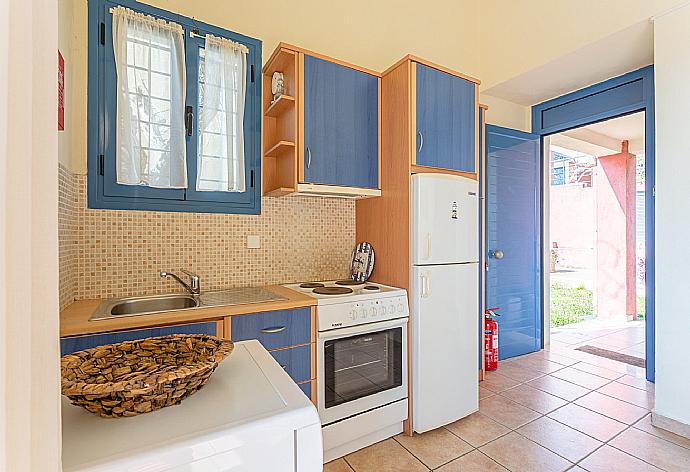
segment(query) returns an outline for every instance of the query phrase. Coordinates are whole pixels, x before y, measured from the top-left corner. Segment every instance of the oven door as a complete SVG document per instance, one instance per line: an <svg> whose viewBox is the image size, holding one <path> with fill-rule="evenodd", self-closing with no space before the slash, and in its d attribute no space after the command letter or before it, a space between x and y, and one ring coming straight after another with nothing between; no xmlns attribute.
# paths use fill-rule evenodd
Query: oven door
<svg viewBox="0 0 690 472"><path fill-rule="evenodd" d="M318 411L323 425L342 419L406 398L408 393L407 346L407 328L408 318L400 319L332 330L318 333L317 360L317 395Z"/></svg>

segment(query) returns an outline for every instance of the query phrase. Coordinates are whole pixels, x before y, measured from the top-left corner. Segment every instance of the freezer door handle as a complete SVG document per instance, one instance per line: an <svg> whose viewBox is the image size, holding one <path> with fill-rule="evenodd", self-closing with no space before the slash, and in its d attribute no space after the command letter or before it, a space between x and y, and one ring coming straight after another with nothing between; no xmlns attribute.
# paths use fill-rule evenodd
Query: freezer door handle
<svg viewBox="0 0 690 472"><path fill-rule="evenodd" d="M432 237L431 233L427 233L425 240L424 251L424 259L427 260L430 258L431 254L431 241Z"/></svg>

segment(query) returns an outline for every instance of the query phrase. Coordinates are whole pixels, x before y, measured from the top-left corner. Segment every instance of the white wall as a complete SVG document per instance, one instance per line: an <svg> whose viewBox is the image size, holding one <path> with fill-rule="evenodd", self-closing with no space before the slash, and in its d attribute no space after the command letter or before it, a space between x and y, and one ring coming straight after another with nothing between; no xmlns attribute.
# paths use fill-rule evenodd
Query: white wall
<svg viewBox="0 0 690 472"><path fill-rule="evenodd" d="M690 281L690 249L687 242L690 231L690 200L688 196L688 177L690 173L690 142L688 138L690 99L690 7L686 6L656 19L654 24L655 34L656 185L656 401L655 410L658 414L690 425L690 371L688 347L690 332L690 310L685 299Z"/></svg>
<svg viewBox="0 0 690 472"><path fill-rule="evenodd" d="M5 0L0 3L0 135L0 439L0 471L60 471L60 412L58 328L57 177L57 0Z"/></svg>

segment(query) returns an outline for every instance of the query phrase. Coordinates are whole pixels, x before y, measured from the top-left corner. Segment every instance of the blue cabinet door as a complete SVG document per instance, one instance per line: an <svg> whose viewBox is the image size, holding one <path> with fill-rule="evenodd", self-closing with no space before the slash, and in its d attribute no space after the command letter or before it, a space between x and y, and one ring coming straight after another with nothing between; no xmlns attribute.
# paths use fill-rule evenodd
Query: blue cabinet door
<svg viewBox="0 0 690 472"><path fill-rule="evenodd" d="M321 59L304 55L304 181L310 183L371 188L378 188L378 77Z"/></svg>
<svg viewBox="0 0 690 472"><path fill-rule="evenodd" d="M425 166L469 172L476 172L475 165L476 115L477 113L475 91L476 84L453 75L416 63L416 114L417 138L416 164Z"/></svg>
<svg viewBox="0 0 690 472"><path fill-rule="evenodd" d="M156 328L142 329L129 331L108 333L68 337L61 338L60 342L61 354L62 356L78 351L108 344L112 344L127 341L131 341L160 336L165 336L173 334L205 334L213 336L217 334L217 322L206 322L191 324Z"/></svg>
<svg viewBox="0 0 690 472"><path fill-rule="evenodd" d="M485 232L488 268L486 274L486 306L499 308L499 358L504 359L539 350L542 346L541 265L541 199L540 140L538 135L495 126L486 125L486 173L485 177L486 225ZM504 253L502 258L498 259L492 256L498 249Z"/></svg>

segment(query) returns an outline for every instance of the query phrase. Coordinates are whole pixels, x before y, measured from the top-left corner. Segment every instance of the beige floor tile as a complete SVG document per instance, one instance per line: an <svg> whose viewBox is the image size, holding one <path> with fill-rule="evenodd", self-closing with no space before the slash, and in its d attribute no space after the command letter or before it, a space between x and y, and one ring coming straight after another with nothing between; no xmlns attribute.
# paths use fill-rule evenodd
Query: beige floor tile
<svg viewBox="0 0 690 472"><path fill-rule="evenodd" d="M587 389L578 385L573 384L564 380L556 378L551 375L547 375L530 382L526 384L533 387L569 401L572 401L590 392L590 390Z"/></svg>
<svg viewBox="0 0 690 472"><path fill-rule="evenodd" d="M513 472L548 472L565 471L573 465L566 460L545 448L514 432L511 433L496 440L482 447L480 451L508 469Z"/></svg>
<svg viewBox="0 0 690 472"><path fill-rule="evenodd" d="M596 392L591 393L575 401L575 403L588 409L614 419L623 423L630 425L636 422L645 416L649 412L645 409L637 406Z"/></svg>
<svg viewBox="0 0 690 472"><path fill-rule="evenodd" d="M518 429L517 432L538 444L543 446L565 458L573 462L578 462L603 444L599 441L594 439L578 431L547 417L543 417Z"/></svg>
<svg viewBox="0 0 690 472"><path fill-rule="evenodd" d="M651 410L654 405L654 392L643 390L616 382L614 382L598 389L599 392L624 401Z"/></svg>
<svg viewBox="0 0 690 472"><path fill-rule="evenodd" d="M540 372L548 374L567 367L562 364L550 361L542 357L530 357L532 358L527 358L516 361L516 364L522 367L527 368L531 368Z"/></svg>
<svg viewBox="0 0 690 472"><path fill-rule="evenodd" d="M545 375L544 373L529 367L523 367L516 363L511 363L509 364L499 365L498 372L503 375L519 382L526 382Z"/></svg>
<svg viewBox="0 0 690 472"><path fill-rule="evenodd" d="M495 393L483 387L481 383L480 382L479 391L479 398L480 400L484 398L491 397L489 396L495 395Z"/></svg>
<svg viewBox="0 0 690 472"><path fill-rule="evenodd" d="M541 416L539 413L525 407L506 398L497 395L480 401L480 413L489 417L509 428L515 429Z"/></svg>
<svg viewBox="0 0 690 472"><path fill-rule="evenodd" d="M543 358L556 363L561 364L565 366L569 366L578 362L577 358L570 357L554 352L548 350L538 351L543 353Z"/></svg>
<svg viewBox="0 0 690 472"><path fill-rule="evenodd" d="M630 375L625 375L617 379L616 382L617 382L640 389L650 391L654 391L654 384L646 380L646 378L635 377Z"/></svg>
<svg viewBox="0 0 690 472"><path fill-rule="evenodd" d="M510 378L502 375L495 372L486 372L485 380L480 383L482 387L495 393L498 393L502 391L515 386L519 384L520 382Z"/></svg>
<svg viewBox="0 0 690 472"><path fill-rule="evenodd" d="M344 459L340 458L330 462L324 465L323 472L353 472L353 470L347 463Z"/></svg>
<svg viewBox="0 0 690 472"><path fill-rule="evenodd" d="M634 427L683 447L690 449L690 439L684 437L670 432L652 425L651 420L651 414L649 414L633 425Z"/></svg>
<svg viewBox="0 0 690 472"><path fill-rule="evenodd" d="M509 471L479 451L475 450L437 469L436 472L509 472Z"/></svg>
<svg viewBox="0 0 690 472"><path fill-rule="evenodd" d="M634 456L663 470L670 472L686 472L690 471L690 450L640 430L634 428L630 428L611 441L610 445Z"/></svg>
<svg viewBox="0 0 690 472"><path fill-rule="evenodd" d="M601 441L607 441L626 428L627 425L579 406L571 403L549 414L549 417Z"/></svg>
<svg viewBox="0 0 690 472"><path fill-rule="evenodd" d="M552 374L552 376L581 386L591 390L599 388L610 382L611 380L576 369L572 367L568 367L568 368L560 370Z"/></svg>
<svg viewBox="0 0 690 472"><path fill-rule="evenodd" d="M532 387L524 384L504 391L498 394L542 414L546 414L566 404L565 400Z"/></svg>
<svg viewBox="0 0 690 472"><path fill-rule="evenodd" d="M575 369L586 372L611 380L615 380L620 378L625 375L618 371L611 370L604 367L583 362L581 362L572 366Z"/></svg>
<svg viewBox="0 0 690 472"><path fill-rule="evenodd" d="M396 440L429 468L433 469L442 465L472 450L473 447L446 429L444 428L440 428L421 434L416 434L411 437L404 434L396 436Z"/></svg>
<svg viewBox="0 0 690 472"><path fill-rule="evenodd" d="M605 446L596 451L579 463L579 466L590 472L661 472L659 469L632 456L609 446Z"/></svg>
<svg viewBox="0 0 690 472"><path fill-rule="evenodd" d="M447 429L474 447L479 447L511 431L510 429L488 417L478 412L446 426Z"/></svg>
<svg viewBox="0 0 690 472"><path fill-rule="evenodd" d="M426 472L428 469L407 450L393 439L389 439L347 455L345 458L356 472L397 472L404 471L415 472L419 471Z"/></svg>

